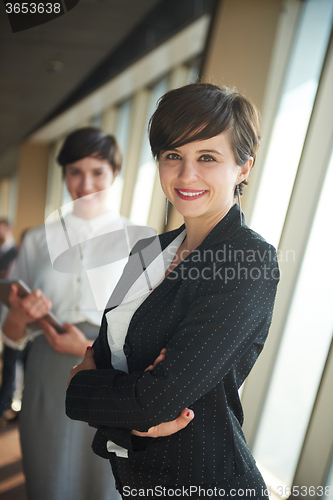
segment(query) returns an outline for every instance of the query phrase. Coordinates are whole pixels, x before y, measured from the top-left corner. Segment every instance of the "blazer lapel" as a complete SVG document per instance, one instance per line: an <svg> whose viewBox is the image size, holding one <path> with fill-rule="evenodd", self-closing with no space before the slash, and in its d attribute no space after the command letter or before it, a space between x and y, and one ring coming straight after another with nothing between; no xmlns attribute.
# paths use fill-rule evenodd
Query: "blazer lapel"
<svg viewBox="0 0 333 500"><path fill-rule="evenodd" d="M181 233L185 226L184 225L173 231L157 236L139 241L131 253L127 265L126 265L122 276L110 298L106 307L106 312L121 304L124 298L131 287L154 259Z"/></svg>
<svg viewBox="0 0 333 500"><path fill-rule="evenodd" d="M221 246L225 242L238 230L242 227L240 221L238 205L234 205L227 214L213 229L207 236L200 246L178 265L163 281L147 298L137 310L133 316L129 327L129 331L137 324L141 317L168 293L180 281L186 278L189 271L193 265L198 265L198 261L204 263L204 251L216 245ZM184 225L177 230L160 236L161 240L161 247L162 251L185 227ZM242 221L245 226L244 214L242 212ZM201 252L201 258L198 259L198 252Z"/></svg>

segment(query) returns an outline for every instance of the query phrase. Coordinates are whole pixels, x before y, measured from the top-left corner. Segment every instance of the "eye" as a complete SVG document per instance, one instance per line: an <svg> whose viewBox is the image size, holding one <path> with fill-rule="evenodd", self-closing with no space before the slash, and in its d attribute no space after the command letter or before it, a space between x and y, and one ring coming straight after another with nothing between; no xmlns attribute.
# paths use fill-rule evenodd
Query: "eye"
<svg viewBox="0 0 333 500"><path fill-rule="evenodd" d="M81 173L80 170L74 169L72 168L68 170L67 171L66 173L71 176L76 176L80 174Z"/></svg>
<svg viewBox="0 0 333 500"><path fill-rule="evenodd" d="M94 172L94 176L101 176L103 173L103 171L101 170L95 170Z"/></svg>
<svg viewBox="0 0 333 500"><path fill-rule="evenodd" d="M206 154L202 155L199 159L199 161L208 162L214 162L216 161L214 157L208 154Z"/></svg>
<svg viewBox="0 0 333 500"><path fill-rule="evenodd" d="M169 160L179 160L181 158L179 154L175 153L169 153L165 155L165 158Z"/></svg>

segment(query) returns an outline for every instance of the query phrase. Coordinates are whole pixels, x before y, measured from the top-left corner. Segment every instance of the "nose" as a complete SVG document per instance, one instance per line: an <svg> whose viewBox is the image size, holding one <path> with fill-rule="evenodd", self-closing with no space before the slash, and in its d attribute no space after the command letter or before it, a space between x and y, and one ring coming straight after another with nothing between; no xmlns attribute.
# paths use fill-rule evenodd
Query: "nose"
<svg viewBox="0 0 333 500"><path fill-rule="evenodd" d="M190 158L183 158L179 172L178 176L180 180L184 183L189 184L187 183L192 183L198 179L198 174L197 169L195 163L195 161Z"/></svg>
<svg viewBox="0 0 333 500"><path fill-rule="evenodd" d="M92 193L94 189L93 186L93 180L91 175L87 174L86 174L82 176L81 183L81 187L82 191L84 194L88 194Z"/></svg>

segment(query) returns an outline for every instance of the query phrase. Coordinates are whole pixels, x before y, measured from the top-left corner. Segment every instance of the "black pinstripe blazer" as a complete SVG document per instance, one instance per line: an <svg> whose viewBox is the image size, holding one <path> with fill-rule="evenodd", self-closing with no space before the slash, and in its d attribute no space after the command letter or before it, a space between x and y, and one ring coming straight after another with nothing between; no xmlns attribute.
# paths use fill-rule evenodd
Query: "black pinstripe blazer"
<svg viewBox="0 0 333 500"><path fill-rule="evenodd" d="M236 204L213 229L199 247L193 252L155 289L134 314L129 326L124 348L128 364L129 374L113 369L107 337L107 322L104 314L99 336L94 345L97 370L82 371L73 378L67 392L66 411L69 417L87 422L98 429L93 445L94 452L111 459L114 454L107 452L106 443L109 439L129 450L129 459L133 470L156 479L158 484L192 484L213 483L234 478L244 473L255 464L242 432L243 415L238 390L251 369L261 351L269 329L279 275L275 249L244 224L240 224L238 208ZM160 246L164 249L182 230L183 226L177 230L138 242L111 298L106 312L121 302L130 286L142 272L142 265L147 266L154 258ZM192 408L196 416L186 428L175 434L164 438L132 438L130 429L145 430L159 423L174 419L184 407ZM145 368L152 363L163 347L167 347L167 357L152 371L144 372Z"/></svg>

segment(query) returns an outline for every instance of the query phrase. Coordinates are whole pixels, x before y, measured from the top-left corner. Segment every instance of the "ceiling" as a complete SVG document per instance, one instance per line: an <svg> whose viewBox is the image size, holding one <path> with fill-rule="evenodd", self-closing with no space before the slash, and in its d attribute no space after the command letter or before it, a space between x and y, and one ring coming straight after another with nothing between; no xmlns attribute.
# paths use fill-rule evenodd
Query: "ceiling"
<svg viewBox="0 0 333 500"><path fill-rule="evenodd" d="M9 175L12 168L17 144L49 116L79 87L80 83L88 78L109 54L119 46L161 0L80 0L77 6L65 14L45 24L12 34L10 23L5 13L4 2L0 3L0 153L0 176Z"/></svg>

